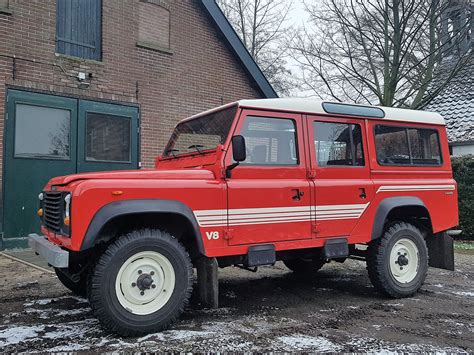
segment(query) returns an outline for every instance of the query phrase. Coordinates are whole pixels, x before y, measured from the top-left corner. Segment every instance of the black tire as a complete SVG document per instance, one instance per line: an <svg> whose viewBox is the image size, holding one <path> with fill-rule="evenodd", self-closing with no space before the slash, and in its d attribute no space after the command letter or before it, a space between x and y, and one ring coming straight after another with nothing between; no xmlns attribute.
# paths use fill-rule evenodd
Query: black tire
<svg viewBox="0 0 474 355"><path fill-rule="evenodd" d="M119 238L110 245L100 258L91 274L89 285L89 299L94 314L106 329L122 336L137 336L166 329L183 311L191 296L193 281L193 272L191 260L186 250L174 237L167 233L159 230L150 230L146 229L132 232ZM132 265L135 261L126 264L133 256L144 252L156 253L166 258L174 273L174 288L170 297L159 309L147 314L138 314L128 310L122 305L116 290L116 281L123 264ZM161 296L165 294L164 286L155 288L159 290ZM120 295L123 299L125 293L120 282ZM160 278L156 275L151 277L157 278L154 282L158 283ZM156 292L148 288L144 292ZM150 272L147 276L154 275ZM141 271L139 275L147 271ZM132 291L127 292L135 292L135 287ZM148 304L144 303L138 307Z"/></svg>
<svg viewBox="0 0 474 355"><path fill-rule="evenodd" d="M309 274L313 274L320 270L324 265L325 261L318 258L310 259L303 259L290 259L282 261L286 267L295 273L308 275Z"/></svg>
<svg viewBox="0 0 474 355"><path fill-rule="evenodd" d="M422 286L426 277L428 268L428 251L423 235L418 228L409 223L403 222L396 222L391 224L386 228L382 237L370 243L368 247L367 256L367 266L369 277L372 283L377 290L382 293L393 298L400 298L409 297L415 294ZM393 268L407 269L412 267L409 263L409 259L399 260L407 254L398 253L393 255L399 259L390 261L390 256L392 249L398 247L402 240L410 240L416 248L417 258L417 266L411 275L414 275L413 279L408 279L402 282L401 279L397 279L391 271L391 262ZM416 258L412 258L413 259L416 263Z"/></svg>
<svg viewBox="0 0 474 355"><path fill-rule="evenodd" d="M87 293L87 275L82 274L77 282L72 280L69 275L57 268L55 268L55 271L57 276L59 280L62 284L76 295L83 297L86 297Z"/></svg>

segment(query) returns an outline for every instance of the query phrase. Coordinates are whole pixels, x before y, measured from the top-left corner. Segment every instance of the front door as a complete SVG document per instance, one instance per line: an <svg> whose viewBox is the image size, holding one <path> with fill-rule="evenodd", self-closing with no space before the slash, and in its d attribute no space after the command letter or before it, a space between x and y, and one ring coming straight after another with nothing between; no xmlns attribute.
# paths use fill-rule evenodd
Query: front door
<svg viewBox="0 0 474 355"><path fill-rule="evenodd" d="M257 111L250 111L245 113L240 120L235 134L240 134L245 137L247 150L247 159L232 171L232 177L227 181L228 187L228 213L229 243L233 245L268 243L281 241L311 238L311 203L310 186L307 177L304 150L304 142L298 141L298 136L302 137L303 128L301 115L268 113ZM232 163L230 156L226 156L228 165Z"/></svg>
<svg viewBox="0 0 474 355"><path fill-rule="evenodd" d="M88 171L127 169L137 168L138 162L138 108L108 104L14 90L8 90L7 116L5 132L5 155L3 181L3 248L26 246L26 236L30 233L39 231L39 223L36 214L38 207L38 195L49 179L56 176Z"/></svg>
<svg viewBox="0 0 474 355"><path fill-rule="evenodd" d="M370 178L370 171L366 158L367 146L363 120L309 116L307 121L309 136L309 149L312 168L316 225L315 236L320 238L337 237L346 237L350 235L362 215L368 207L374 195L373 183Z"/></svg>

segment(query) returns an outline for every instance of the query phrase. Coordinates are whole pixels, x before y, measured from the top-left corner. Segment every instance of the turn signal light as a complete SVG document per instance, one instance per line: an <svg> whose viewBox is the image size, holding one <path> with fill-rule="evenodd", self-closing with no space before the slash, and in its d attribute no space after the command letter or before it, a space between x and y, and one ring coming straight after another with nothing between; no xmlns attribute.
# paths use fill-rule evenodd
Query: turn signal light
<svg viewBox="0 0 474 355"><path fill-rule="evenodd" d="M37 215L40 217L42 217L44 213L43 209L41 208L37 211Z"/></svg>
<svg viewBox="0 0 474 355"><path fill-rule="evenodd" d="M63 221L64 223L64 225L69 226L70 224L70 219L69 217L65 217Z"/></svg>
<svg viewBox="0 0 474 355"><path fill-rule="evenodd" d="M112 191L112 195L117 196L118 196L123 194L123 191Z"/></svg>

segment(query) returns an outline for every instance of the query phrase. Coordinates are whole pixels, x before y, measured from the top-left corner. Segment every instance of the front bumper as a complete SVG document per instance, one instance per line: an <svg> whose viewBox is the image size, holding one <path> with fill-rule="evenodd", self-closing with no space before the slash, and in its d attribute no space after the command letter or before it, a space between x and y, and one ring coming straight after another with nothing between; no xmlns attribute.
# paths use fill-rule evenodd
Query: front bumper
<svg viewBox="0 0 474 355"><path fill-rule="evenodd" d="M69 252L62 249L58 246L50 242L46 237L35 234L29 234L28 245L32 248L34 252L38 254L44 259L52 266L58 268L68 268L69 264Z"/></svg>

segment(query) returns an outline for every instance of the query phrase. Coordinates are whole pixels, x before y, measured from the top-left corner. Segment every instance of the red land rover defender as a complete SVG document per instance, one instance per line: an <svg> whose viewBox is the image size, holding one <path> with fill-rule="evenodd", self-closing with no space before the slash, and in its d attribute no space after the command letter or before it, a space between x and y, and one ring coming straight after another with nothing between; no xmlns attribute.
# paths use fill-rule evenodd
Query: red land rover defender
<svg viewBox="0 0 474 355"><path fill-rule="evenodd" d="M440 115L426 112L325 102L303 99L271 99L236 102L189 118L178 124L162 156L156 158L156 169L80 174L53 178L39 196L42 236L30 235L30 246L53 266L61 282L75 293L87 296L95 315L107 329L122 335L136 335L163 329L179 316L190 297L193 285L193 267L197 269L197 290L202 303L217 308L218 291L217 268L235 265L246 268L273 264L280 259L292 272L312 274L332 260L343 261L347 258L366 260L369 278L380 293L396 298L412 296L423 284L429 266L454 269L452 235L460 231L449 230L458 225L457 187L452 175L444 120Z"/></svg>

